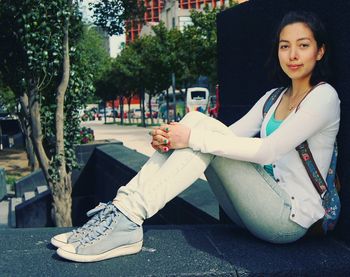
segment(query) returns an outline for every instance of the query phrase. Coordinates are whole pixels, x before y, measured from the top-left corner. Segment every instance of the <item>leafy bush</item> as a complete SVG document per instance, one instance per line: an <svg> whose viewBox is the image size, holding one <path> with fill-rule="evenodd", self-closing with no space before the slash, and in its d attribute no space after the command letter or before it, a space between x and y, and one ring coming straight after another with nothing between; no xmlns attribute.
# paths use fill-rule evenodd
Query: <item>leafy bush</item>
<svg viewBox="0 0 350 277"><path fill-rule="evenodd" d="M86 144L90 142L94 141L94 132L91 128L83 127L82 127L79 133L79 140L81 144Z"/></svg>

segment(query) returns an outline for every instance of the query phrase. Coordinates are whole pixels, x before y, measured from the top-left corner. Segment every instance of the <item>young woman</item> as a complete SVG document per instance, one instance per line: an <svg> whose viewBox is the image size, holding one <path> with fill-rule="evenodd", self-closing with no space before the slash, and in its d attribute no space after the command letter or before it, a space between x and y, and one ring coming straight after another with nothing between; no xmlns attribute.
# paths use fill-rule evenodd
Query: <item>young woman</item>
<svg viewBox="0 0 350 277"><path fill-rule="evenodd" d="M327 83L327 42L324 27L314 14L306 12L290 12L283 19L278 30L273 55L276 62L276 71L286 88L264 117L262 112L264 104L274 89L266 93L243 118L228 127L216 120L197 112L188 113L181 122L162 126L152 131L152 146L157 150L140 171L126 186L121 187L112 203L100 205L91 211L92 219L79 229L53 237L51 242L59 248L56 252L62 257L73 261L88 262L139 252L141 248L143 239L142 224L145 219L151 217L169 201L187 188L204 172L223 209L234 222L259 238L274 243L287 243L295 241L304 236L310 226L324 216L325 212L319 195L312 183L295 149L300 143L307 140L321 174L325 179L330 163L335 139L339 129L340 111L340 102L334 88ZM261 138L254 137L259 132Z"/></svg>

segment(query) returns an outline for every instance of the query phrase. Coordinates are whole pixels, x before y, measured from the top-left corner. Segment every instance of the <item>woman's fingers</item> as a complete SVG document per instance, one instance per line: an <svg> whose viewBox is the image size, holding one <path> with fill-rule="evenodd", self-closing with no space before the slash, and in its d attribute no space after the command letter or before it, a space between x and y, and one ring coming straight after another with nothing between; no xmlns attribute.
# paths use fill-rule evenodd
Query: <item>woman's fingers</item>
<svg viewBox="0 0 350 277"><path fill-rule="evenodd" d="M168 136L168 131L167 133L166 128L161 129L160 127L155 129L154 129L149 132L150 135L154 137L155 136L162 136L167 138Z"/></svg>
<svg viewBox="0 0 350 277"><path fill-rule="evenodd" d="M164 153L169 151L169 147L162 144L160 144L157 142L152 141L151 144L151 145L153 148L154 149L159 152L164 152Z"/></svg>
<svg viewBox="0 0 350 277"><path fill-rule="evenodd" d="M156 128L150 131L149 133L152 137L152 141L151 143L152 147L156 150L164 153L169 151L170 149L170 125L163 125L161 126Z"/></svg>
<svg viewBox="0 0 350 277"><path fill-rule="evenodd" d="M159 146L161 145L165 146L169 145L170 141L169 139L160 135L155 135L157 136L153 136L153 138L152 142L155 146Z"/></svg>
<svg viewBox="0 0 350 277"><path fill-rule="evenodd" d="M170 129L170 125L163 125L159 127L160 130L166 133L169 133Z"/></svg>

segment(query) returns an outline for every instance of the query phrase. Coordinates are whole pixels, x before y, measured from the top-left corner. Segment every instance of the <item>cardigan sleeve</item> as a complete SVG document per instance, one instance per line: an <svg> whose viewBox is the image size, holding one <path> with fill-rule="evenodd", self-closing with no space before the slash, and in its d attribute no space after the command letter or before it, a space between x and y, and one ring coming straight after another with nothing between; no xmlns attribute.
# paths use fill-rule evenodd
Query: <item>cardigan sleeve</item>
<svg viewBox="0 0 350 277"><path fill-rule="evenodd" d="M253 129L261 125L261 119L259 123L250 124L250 118L258 118L258 112L261 113L264 100L259 100L249 113L238 122L229 127L233 130L232 135L226 135L203 128L195 128L191 130L189 145L193 150L225 157L238 160L253 162L261 164L269 164L279 159L298 145L312 136L326 128L338 127L340 115L340 102L336 92L328 83L317 87L307 96L301 104L297 112L293 112L287 117L276 131L268 137L262 138L241 137L237 135L247 134L251 134ZM248 123L249 127L244 131L244 123Z"/></svg>

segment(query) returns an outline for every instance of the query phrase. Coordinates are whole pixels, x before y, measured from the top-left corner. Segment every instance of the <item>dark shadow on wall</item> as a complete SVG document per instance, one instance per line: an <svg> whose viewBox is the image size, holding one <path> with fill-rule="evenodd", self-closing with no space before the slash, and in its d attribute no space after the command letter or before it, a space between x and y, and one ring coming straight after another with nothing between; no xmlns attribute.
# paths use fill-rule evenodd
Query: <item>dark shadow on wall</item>
<svg viewBox="0 0 350 277"><path fill-rule="evenodd" d="M338 136L339 154L338 166L337 170L343 185L340 195L342 203L342 213L337 229L337 233L350 244L350 238L346 232L350 227L350 188L347 184L350 179L350 156L350 143L350 96L348 92L350 85L350 69L349 65L350 57L350 33L349 29L350 23L350 1L302 0L252 0L220 13L217 21L218 29L218 60L221 107L219 114L219 119L226 124L230 124L242 117L267 90L277 87L275 83L269 79L269 71L265 66L271 50L272 40L276 28L284 14L291 10L311 10L319 15L327 27L331 43L331 55L333 76L330 82L337 90L341 103L341 122L340 131Z"/></svg>

